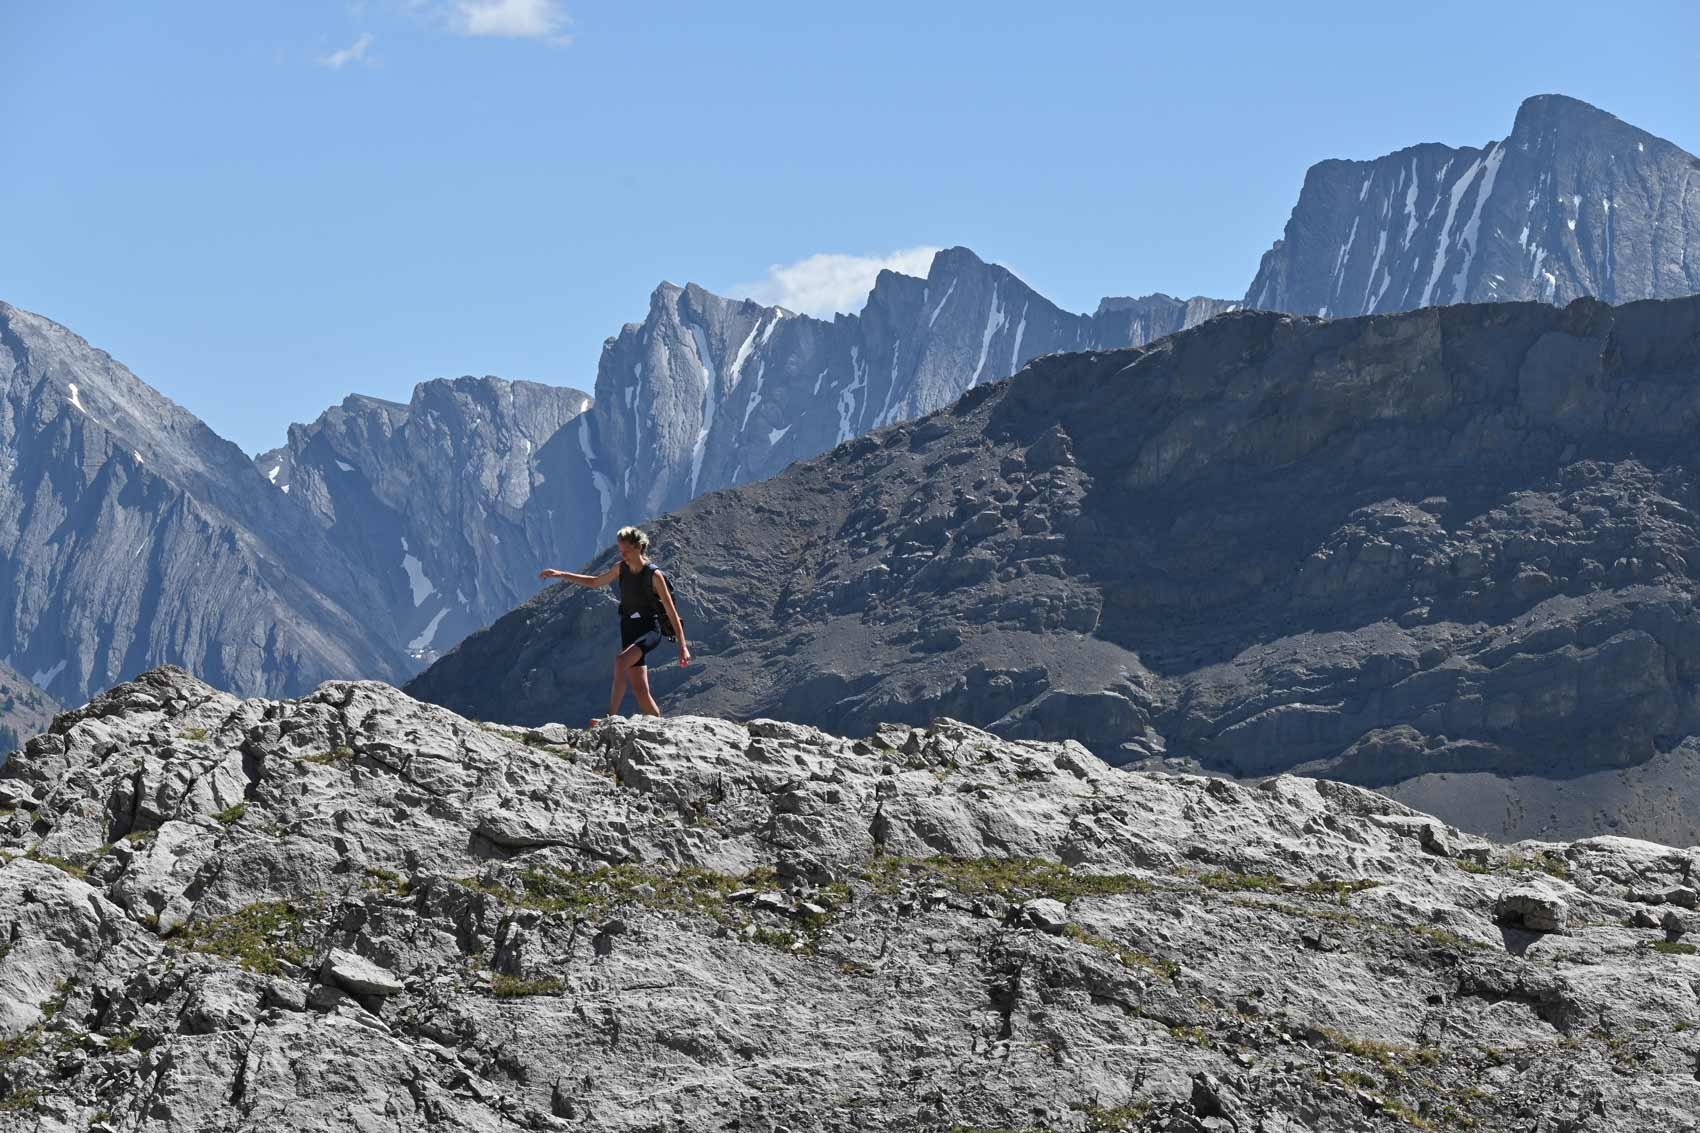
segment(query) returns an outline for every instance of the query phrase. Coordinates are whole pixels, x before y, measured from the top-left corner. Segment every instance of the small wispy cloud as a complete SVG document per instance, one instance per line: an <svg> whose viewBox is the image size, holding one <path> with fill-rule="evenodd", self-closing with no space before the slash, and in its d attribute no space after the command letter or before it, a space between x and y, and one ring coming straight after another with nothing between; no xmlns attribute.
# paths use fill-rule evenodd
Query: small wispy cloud
<svg viewBox="0 0 1700 1133"><path fill-rule="evenodd" d="M374 41L374 36L369 33L362 33L351 46L321 56L318 61L322 66L332 69L340 69L350 64L366 61L368 51Z"/></svg>
<svg viewBox="0 0 1700 1133"><path fill-rule="evenodd" d="M852 314L861 310L879 272L885 269L912 276L925 277L938 247L920 246L880 255L853 255L838 253L818 253L792 263L771 265L763 280L733 285L732 294L751 298L766 305L774 305L824 318L840 312Z"/></svg>
<svg viewBox="0 0 1700 1133"><path fill-rule="evenodd" d="M564 30L569 20L560 0L454 0L451 24L460 35L473 36L536 39L563 47L571 40Z"/></svg>

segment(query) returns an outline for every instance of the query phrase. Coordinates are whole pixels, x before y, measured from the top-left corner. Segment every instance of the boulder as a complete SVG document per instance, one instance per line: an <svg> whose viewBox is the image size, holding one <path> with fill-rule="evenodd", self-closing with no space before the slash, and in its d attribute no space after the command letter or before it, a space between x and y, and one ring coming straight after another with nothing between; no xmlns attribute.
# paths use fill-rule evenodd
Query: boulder
<svg viewBox="0 0 1700 1133"><path fill-rule="evenodd" d="M397 995L404 990L404 985L395 973L355 953L340 949L332 949L321 964L320 975L323 980L337 985L354 994L385 997Z"/></svg>
<svg viewBox="0 0 1700 1133"><path fill-rule="evenodd" d="M1569 909L1563 897L1548 887L1537 884L1525 884L1500 892L1494 903L1494 918L1501 923L1539 933L1568 933Z"/></svg>

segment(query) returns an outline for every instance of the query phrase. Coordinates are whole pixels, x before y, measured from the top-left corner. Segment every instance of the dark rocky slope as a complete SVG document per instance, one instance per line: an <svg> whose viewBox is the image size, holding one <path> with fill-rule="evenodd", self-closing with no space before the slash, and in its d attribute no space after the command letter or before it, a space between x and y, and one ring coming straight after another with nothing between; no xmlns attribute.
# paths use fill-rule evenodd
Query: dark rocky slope
<svg viewBox="0 0 1700 1133"><path fill-rule="evenodd" d="M702 663L653 669L662 701L674 711L776 716L854 733L949 713L1010 737L1077 738L1112 761L1144 766L1165 759L1243 777L1297 768L1408 794L1474 828L1519 833L1613 829L1682 842L1699 840L1700 622L1692 605L1700 544L1700 495L1692 438L1700 419L1700 298L1610 307L1597 302L1467 306L1330 322L1259 313L1232 314L1143 350L1050 357L925 419L863 437L761 484L705 497L656 525L658 560L672 571ZM560 584L470 639L414 681L409 691L476 717L513 721L581 720L604 711L614 625L609 596Z"/></svg>
<svg viewBox="0 0 1700 1133"><path fill-rule="evenodd" d="M596 729L483 727L374 683L332 683L297 701L237 700L173 670L156 670L57 719L0 777L0 901L0 1128L56 1133L144 1130L686 1130L1336 1133L1436 1129L1694 1133L1700 1108L1700 963L1693 953L1698 852L1611 837L1564 843L1487 844L1361 788L1284 775L1246 787L1218 779L1118 772L1073 743L1008 742L953 722L883 729L857 742L774 721L615 720Z"/></svg>
<svg viewBox="0 0 1700 1133"><path fill-rule="evenodd" d="M1344 316L1405 310L1433 304L1533 299L1562 305L1585 295L1616 302L1700 293L1700 158L1574 98L1543 94L1521 104L1510 136L1480 148L1421 144L1369 161L1325 160L1310 169L1282 239L1265 255L1246 296L1247 305L1302 314Z"/></svg>

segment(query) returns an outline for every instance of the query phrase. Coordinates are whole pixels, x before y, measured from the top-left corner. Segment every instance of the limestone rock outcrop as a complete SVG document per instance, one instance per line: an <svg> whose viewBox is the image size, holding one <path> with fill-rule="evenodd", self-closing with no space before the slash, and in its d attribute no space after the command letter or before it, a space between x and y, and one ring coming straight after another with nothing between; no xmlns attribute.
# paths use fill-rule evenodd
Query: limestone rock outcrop
<svg viewBox="0 0 1700 1133"><path fill-rule="evenodd" d="M1700 963L1690 946L1636 920L1648 895L1692 888L1699 852L1609 836L1568 843L1491 844L1360 787L1283 775L1252 783L1116 770L1078 744L1007 740L950 720L878 728L856 741L770 720L612 719L591 730L478 724L375 683L331 683L296 701L242 700L161 668L61 716L0 773L31 801L0 816L0 1128L29 1130L265 1128L470 1129L1104 1130L1493 1128L1696 1129ZM1501 895L1534 885L1565 907L1567 934L1507 923Z"/></svg>

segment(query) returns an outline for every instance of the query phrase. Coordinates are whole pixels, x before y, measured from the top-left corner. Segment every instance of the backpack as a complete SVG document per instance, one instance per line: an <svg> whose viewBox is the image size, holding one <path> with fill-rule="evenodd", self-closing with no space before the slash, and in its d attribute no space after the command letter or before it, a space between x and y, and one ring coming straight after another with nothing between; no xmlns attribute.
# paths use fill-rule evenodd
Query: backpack
<svg viewBox="0 0 1700 1133"><path fill-rule="evenodd" d="M646 584L645 589L648 599L651 613L661 634L669 640L677 640L677 631L660 600L655 588L654 579L659 570L652 563L647 563L643 572Z"/></svg>

